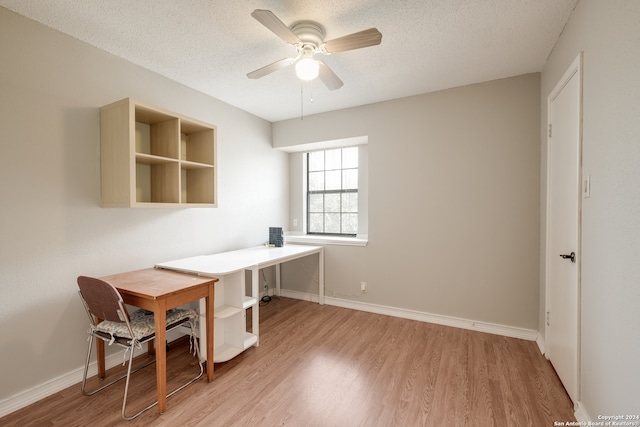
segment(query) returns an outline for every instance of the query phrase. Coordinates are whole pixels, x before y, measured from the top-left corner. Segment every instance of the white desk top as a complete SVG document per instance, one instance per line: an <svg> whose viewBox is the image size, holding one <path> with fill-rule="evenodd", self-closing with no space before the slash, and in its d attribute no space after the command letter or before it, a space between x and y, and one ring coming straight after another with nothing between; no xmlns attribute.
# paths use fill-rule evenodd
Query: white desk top
<svg viewBox="0 0 640 427"><path fill-rule="evenodd" d="M303 256L321 252L323 248L319 246L314 246L290 244L286 244L282 247L274 247L262 246L215 254L198 256L156 264L155 267L214 277L232 273L240 270L254 268L263 268Z"/></svg>

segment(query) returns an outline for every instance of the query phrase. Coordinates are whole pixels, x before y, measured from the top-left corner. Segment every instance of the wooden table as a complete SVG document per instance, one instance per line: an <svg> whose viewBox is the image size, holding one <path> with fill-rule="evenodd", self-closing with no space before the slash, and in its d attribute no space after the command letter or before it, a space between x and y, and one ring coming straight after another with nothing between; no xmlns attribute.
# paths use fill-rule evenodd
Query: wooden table
<svg viewBox="0 0 640 427"><path fill-rule="evenodd" d="M164 344L166 339L166 311L184 304L204 298L206 309L206 368L208 381L212 381L214 372L214 352L213 348L214 338L214 286L218 279L209 277L203 277L166 270L153 268L101 277L101 279L110 283L118 289L125 303L154 312L156 335L156 376L157 380L158 412L162 413L166 411L166 348ZM103 340L97 340L98 375L103 378L105 374L105 361L104 344Z"/></svg>

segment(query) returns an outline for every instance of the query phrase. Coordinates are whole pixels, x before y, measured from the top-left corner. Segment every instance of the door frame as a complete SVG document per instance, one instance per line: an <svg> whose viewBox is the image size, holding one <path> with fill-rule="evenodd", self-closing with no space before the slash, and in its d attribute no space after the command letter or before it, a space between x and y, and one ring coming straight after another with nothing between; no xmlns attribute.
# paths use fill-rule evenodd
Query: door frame
<svg viewBox="0 0 640 427"><path fill-rule="evenodd" d="M547 125L546 130L547 134L546 169L546 214L545 233L546 237L545 248L545 308L544 313L545 341L549 342L550 332L548 317L550 306L550 264L552 259L555 261L558 254L552 253L550 246L550 189L551 185L550 178L550 146L549 125L551 121L551 103L561 92L573 76L577 75L579 79L579 103L578 156L577 180L579 187L576 196L578 200L577 233L577 247L575 248L577 265L577 303L576 312L577 338L576 347L577 353L575 370L576 380L576 393L574 405L578 405L580 398L581 341L581 291L582 217L583 179L582 175L583 131L583 52L580 52L559 80L547 98ZM549 360L550 348L546 346L545 357Z"/></svg>

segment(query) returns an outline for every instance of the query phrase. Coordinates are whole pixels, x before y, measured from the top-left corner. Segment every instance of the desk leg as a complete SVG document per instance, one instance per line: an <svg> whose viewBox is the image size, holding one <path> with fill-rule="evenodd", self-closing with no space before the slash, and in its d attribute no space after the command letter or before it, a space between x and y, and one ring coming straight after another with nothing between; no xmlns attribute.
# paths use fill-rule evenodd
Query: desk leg
<svg viewBox="0 0 640 427"><path fill-rule="evenodd" d="M156 378L157 386L158 408L158 413L163 413L167 410L166 393L166 336L166 307L164 303L159 301L154 311L154 315L156 332L156 344L155 348L156 358Z"/></svg>
<svg viewBox="0 0 640 427"><path fill-rule="evenodd" d="M207 378L210 383L214 378L214 306L215 286L214 282L208 286L209 291L208 295L205 299L206 323L206 362Z"/></svg>
<svg viewBox="0 0 640 427"><path fill-rule="evenodd" d="M281 296L281 264L279 263L275 265L276 282L275 293L276 296Z"/></svg>
<svg viewBox="0 0 640 427"><path fill-rule="evenodd" d="M322 305L324 304L324 251L322 250L318 253L319 261L319 265L318 263L319 271L319 281L318 279L319 287L319 304Z"/></svg>
<svg viewBox="0 0 640 427"><path fill-rule="evenodd" d="M252 296L259 301L252 307L252 333L257 336L257 340L255 346L259 346L259 305L260 301L259 282L259 266L254 266L251 270L252 284L251 288Z"/></svg>

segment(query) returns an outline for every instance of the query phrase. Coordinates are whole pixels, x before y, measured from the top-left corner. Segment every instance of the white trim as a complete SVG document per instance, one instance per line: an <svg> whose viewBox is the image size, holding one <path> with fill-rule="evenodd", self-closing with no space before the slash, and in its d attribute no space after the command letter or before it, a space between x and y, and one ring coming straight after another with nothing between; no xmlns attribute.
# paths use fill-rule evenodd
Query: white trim
<svg viewBox="0 0 640 427"><path fill-rule="evenodd" d="M319 300L318 295L296 291L283 289L281 287L280 292L280 296L295 299L313 302L318 304ZM326 302L326 295L325 300Z"/></svg>
<svg viewBox="0 0 640 427"><path fill-rule="evenodd" d="M285 232L285 241L289 243L320 244L340 245L349 246L366 246L368 242L368 235L359 235L355 237L328 236L320 235L309 235L298 232Z"/></svg>
<svg viewBox="0 0 640 427"><path fill-rule="evenodd" d="M77 390L78 396L83 397L80 390L84 369L84 364L80 367L63 375L16 394L0 401L0 418L65 389L72 386L77 385ZM105 368L109 369L118 365L122 364L124 349L105 357ZM97 364L95 361L89 364L88 375L89 379L97 374ZM171 331L166 338L170 342L184 335L178 331ZM134 358L147 352L146 347L134 350ZM92 353L92 357L95 358L95 349ZM86 355L85 351L83 355L83 360Z"/></svg>
<svg viewBox="0 0 640 427"><path fill-rule="evenodd" d="M343 138L334 140L313 142L289 146L279 147L274 147L275 149L289 153L304 152L324 150L335 148L340 148L368 144L368 136L356 136L358 137Z"/></svg>
<svg viewBox="0 0 640 427"><path fill-rule="evenodd" d="M541 334L538 334L538 336L536 340L536 342L541 353L541 354L546 356L545 345L544 339L542 338Z"/></svg>
<svg viewBox="0 0 640 427"><path fill-rule="evenodd" d="M588 424L588 423L593 421L586 410L582 402L578 401L575 405L574 410L575 408L574 417L575 415L577 421L579 422Z"/></svg>
<svg viewBox="0 0 640 427"><path fill-rule="evenodd" d="M78 395L81 396L80 386L79 384L82 380L84 365L83 366L68 373L10 397L0 402L0 417L2 417L62 390L74 385L78 385ZM106 369L108 369L122 363L124 349L105 358ZM88 378L97 375L97 365L95 361L89 365ZM136 355L146 352L143 348L133 353Z"/></svg>
<svg viewBox="0 0 640 427"><path fill-rule="evenodd" d="M459 318L410 310L387 306L366 303L325 296L325 304L362 311L436 324L464 329L471 330L532 341L537 341L538 337L538 332L533 330ZM309 301L313 301L313 297L317 299L316 295L282 289L281 292L282 296Z"/></svg>

